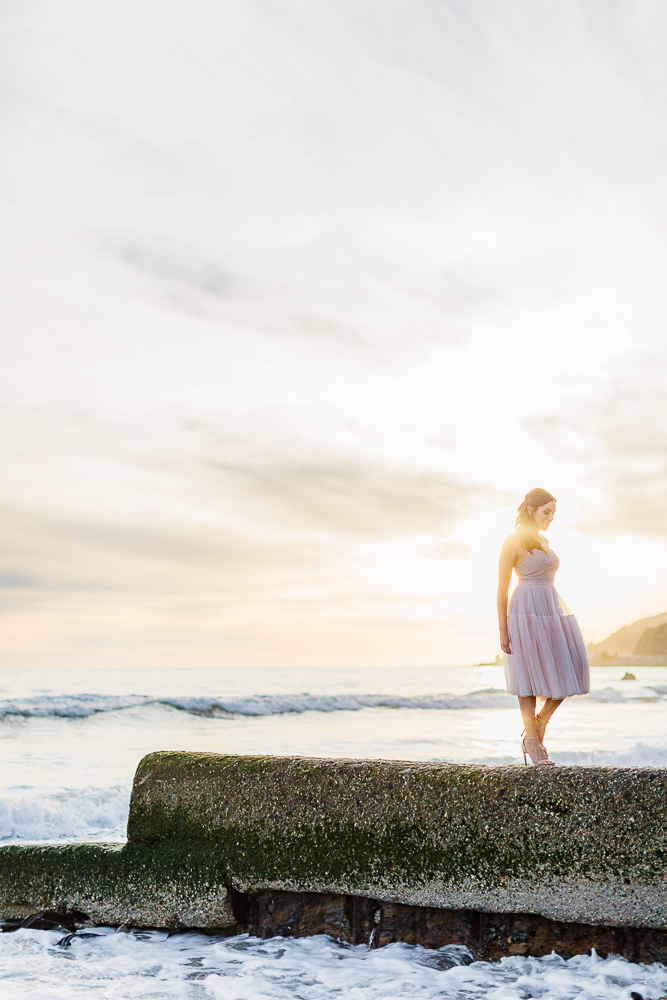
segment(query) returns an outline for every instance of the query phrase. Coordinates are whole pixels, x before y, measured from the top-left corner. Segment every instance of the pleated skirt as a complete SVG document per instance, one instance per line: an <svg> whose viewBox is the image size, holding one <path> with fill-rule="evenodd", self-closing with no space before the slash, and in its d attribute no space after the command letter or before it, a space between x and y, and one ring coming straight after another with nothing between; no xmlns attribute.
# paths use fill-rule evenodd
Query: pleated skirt
<svg viewBox="0 0 667 1000"><path fill-rule="evenodd" d="M589 667L584 641L577 621L552 584L519 582L512 595L508 611L508 630L511 654L504 654L504 666L507 692L519 696L535 696L558 699L588 693L590 684Z"/></svg>

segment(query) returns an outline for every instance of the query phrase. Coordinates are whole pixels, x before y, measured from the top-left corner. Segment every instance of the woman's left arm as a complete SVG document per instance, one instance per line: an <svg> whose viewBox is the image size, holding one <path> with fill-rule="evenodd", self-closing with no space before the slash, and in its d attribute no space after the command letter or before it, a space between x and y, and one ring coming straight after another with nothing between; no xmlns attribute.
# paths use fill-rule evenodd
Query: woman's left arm
<svg viewBox="0 0 667 1000"><path fill-rule="evenodd" d="M508 632L507 617L509 586L512 572L518 556L518 543L511 535L505 542L501 551L499 566L498 605L498 612L501 648L504 653L511 654Z"/></svg>

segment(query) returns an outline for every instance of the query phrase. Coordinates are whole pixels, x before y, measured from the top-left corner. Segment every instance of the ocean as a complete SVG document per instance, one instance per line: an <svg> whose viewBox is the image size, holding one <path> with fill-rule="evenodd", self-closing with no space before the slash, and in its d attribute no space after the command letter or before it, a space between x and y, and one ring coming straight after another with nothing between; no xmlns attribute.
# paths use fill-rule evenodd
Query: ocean
<svg viewBox="0 0 667 1000"><path fill-rule="evenodd" d="M471 762L490 765L518 763L521 725L516 700L505 693L501 667L481 666L469 668L339 669L24 670L0 672L0 748L3 764L0 798L0 841L5 843L124 840L132 776L143 754L164 749ZM93 937L75 938L70 949L58 947L59 933L26 930L0 935L0 996L36 1000L67 997L140 998L333 998L345 993L353 1000L400 997L429 998L596 998L663 997L667 992L667 970L661 965L635 965L619 958L584 955L565 961L556 955L537 959L509 958L497 963L472 962L461 948L434 950L395 944L377 951L337 943L327 938L255 940L246 936L224 939L189 933L168 938L164 932L117 933L101 927ZM552 759L561 764L667 766L667 667L635 667L636 681L621 680L625 668L593 668L591 695L567 700L552 720L547 742Z"/></svg>

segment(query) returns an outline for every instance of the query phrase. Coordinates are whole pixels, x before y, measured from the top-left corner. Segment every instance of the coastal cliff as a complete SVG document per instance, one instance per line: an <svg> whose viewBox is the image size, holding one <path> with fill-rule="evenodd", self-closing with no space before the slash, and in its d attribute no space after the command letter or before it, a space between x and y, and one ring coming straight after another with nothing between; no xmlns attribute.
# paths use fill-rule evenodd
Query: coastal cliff
<svg viewBox="0 0 667 1000"><path fill-rule="evenodd" d="M618 630L601 642L588 646L589 659L592 666L617 665L667 665L667 612L659 615L639 620Z"/></svg>

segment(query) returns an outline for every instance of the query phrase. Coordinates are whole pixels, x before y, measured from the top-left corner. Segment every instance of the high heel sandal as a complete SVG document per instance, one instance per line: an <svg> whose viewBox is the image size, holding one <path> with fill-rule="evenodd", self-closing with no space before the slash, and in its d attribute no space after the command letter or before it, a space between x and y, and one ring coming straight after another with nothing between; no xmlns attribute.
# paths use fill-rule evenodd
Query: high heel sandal
<svg viewBox="0 0 667 1000"><path fill-rule="evenodd" d="M548 722L542 719L539 714L535 716L536 727L537 729L537 737L545 750L544 742L543 742L546 729Z"/></svg>
<svg viewBox="0 0 667 1000"><path fill-rule="evenodd" d="M524 737L521 743L521 747L524 758L524 765L528 766L527 756L529 756L533 766L555 766L555 762L550 760L546 751L542 745L538 737ZM528 747L527 743L535 744L534 748Z"/></svg>

